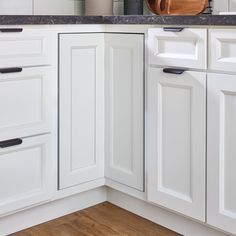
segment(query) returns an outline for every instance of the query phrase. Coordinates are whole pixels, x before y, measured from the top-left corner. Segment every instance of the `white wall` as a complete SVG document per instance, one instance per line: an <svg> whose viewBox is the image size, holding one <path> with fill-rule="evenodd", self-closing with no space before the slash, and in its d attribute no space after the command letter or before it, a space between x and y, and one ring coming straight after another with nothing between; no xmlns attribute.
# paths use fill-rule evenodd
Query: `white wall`
<svg viewBox="0 0 236 236"><path fill-rule="evenodd" d="M8 14L29 15L74 15L84 15L84 0L0 0L0 15ZM213 0L213 4L215 9L214 12L216 14L221 11L236 11L236 0ZM123 14L123 0L114 0L114 14L117 15ZM145 8L144 14L149 14L148 10Z"/></svg>
<svg viewBox="0 0 236 236"><path fill-rule="evenodd" d="M76 14L80 15L84 14L84 0L0 0L0 15L5 15L3 14L10 15L8 14L30 15L34 14L35 15L72 15ZM113 0L114 2L114 14L122 14L123 12L123 0Z"/></svg>
<svg viewBox="0 0 236 236"><path fill-rule="evenodd" d="M217 14L220 12L228 12L226 11L236 12L236 0L213 0L214 13Z"/></svg>
<svg viewBox="0 0 236 236"><path fill-rule="evenodd" d="M7 14L18 14L22 15L27 14L32 14L32 10L33 6L32 0L0 0L0 15Z"/></svg>

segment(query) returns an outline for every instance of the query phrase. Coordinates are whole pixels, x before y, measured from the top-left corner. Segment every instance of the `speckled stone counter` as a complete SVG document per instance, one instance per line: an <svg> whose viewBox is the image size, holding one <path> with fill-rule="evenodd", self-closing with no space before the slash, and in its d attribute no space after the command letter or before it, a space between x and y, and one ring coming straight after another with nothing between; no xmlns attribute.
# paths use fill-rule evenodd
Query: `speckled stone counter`
<svg viewBox="0 0 236 236"><path fill-rule="evenodd" d="M103 16L68 16L70 15L64 16L59 16L53 15L51 16L47 15L39 16L33 15L35 16L29 15L0 15L0 25L41 25L62 24L103 24L104 22Z"/></svg>
<svg viewBox="0 0 236 236"><path fill-rule="evenodd" d="M236 26L236 15L209 15L187 16L157 16L153 15L139 16L29 16L31 15L25 16L7 15L9 16L0 15L0 25L30 25L61 24L145 24L149 25L153 24L160 25L201 25L224 26Z"/></svg>
<svg viewBox="0 0 236 236"><path fill-rule="evenodd" d="M104 23L107 24L147 24L168 25L211 25L218 26L216 25L222 26L223 25L227 26L234 25L236 26L236 15L208 15L186 16L156 16L150 15L152 16L107 16L103 17Z"/></svg>

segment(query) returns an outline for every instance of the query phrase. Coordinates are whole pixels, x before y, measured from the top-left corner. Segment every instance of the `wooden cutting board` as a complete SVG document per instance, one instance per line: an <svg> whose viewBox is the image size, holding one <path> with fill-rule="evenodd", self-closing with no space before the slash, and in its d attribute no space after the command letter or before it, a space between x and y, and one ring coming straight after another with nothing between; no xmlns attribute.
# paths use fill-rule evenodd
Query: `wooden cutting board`
<svg viewBox="0 0 236 236"><path fill-rule="evenodd" d="M161 15L196 15L202 13L206 8L208 4L208 0L146 0L148 6L151 11L156 14Z"/></svg>

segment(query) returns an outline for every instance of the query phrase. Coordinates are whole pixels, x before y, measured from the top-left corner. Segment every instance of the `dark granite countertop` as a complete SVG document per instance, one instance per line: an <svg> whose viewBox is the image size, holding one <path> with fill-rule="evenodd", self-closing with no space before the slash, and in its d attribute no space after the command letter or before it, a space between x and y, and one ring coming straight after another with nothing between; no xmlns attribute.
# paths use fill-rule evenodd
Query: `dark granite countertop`
<svg viewBox="0 0 236 236"><path fill-rule="evenodd" d="M61 24L144 24L151 25L149 24L166 25L195 25L230 26L236 26L236 15L209 15L187 16L157 16L153 15L137 16L36 16L24 15L20 16L12 15L0 15L0 25L30 25Z"/></svg>

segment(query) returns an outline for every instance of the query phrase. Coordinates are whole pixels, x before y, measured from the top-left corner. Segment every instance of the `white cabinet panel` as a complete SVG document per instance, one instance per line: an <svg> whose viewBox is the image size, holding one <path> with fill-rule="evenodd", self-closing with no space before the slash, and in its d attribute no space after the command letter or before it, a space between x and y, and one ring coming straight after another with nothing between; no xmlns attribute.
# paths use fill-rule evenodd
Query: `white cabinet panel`
<svg viewBox="0 0 236 236"><path fill-rule="evenodd" d="M60 189L97 179L104 176L104 85L104 52L104 34L62 34L60 37Z"/></svg>
<svg viewBox="0 0 236 236"><path fill-rule="evenodd" d="M173 32L165 31L165 28L152 28L148 30L148 64L153 65L173 66L189 68L206 69L206 51L207 37L207 33L206 29L197 29L185 28L179 32Z"/></svg>
<svg viewBox="0 0 236 236"><path fill-rule="evenodd" d="M9 67L14 67L18 66L19 67L30 66L49 65L51 62L51 35L50 30L46 29L29 29L23 28L23 32L10 32L12 33L4 32L0 32L0 68Z"/></svg>
<svg viewBox="0 0 236 236"><path fill-rule="evenodd" d="M143 48L144 42L144 36L136 34L107 34L105 37L105 44L106 86L106 153L105 176L111 179L126 185L137 189L143 192L144 164L144 107L144 52Z"/></svg>
<svg viewBox="0 0 236 236"><path fill-rule="evenodd" d="M0 74L0 108L1 112L0 121L0 140L28 136L43 133L50 132L51 126L51 110L52 102L51 92L52 88L51 75L51 67L36 67L34 68L25 68L19 73Z"/></svg>
<svg viewBox="0 0 236 236"><path fill-rule="evenodd" d="M21 145L4 148L0 148L0 186L1 190L0 195L0 215L42 202L50 199L52 194L52 167L53 169L52 161L52 157L50 139L50 134L36 137L23 139Z"/></svg>
<svg viewBox="0 0 236 236"><path fill-rule="evenodd" d="M211 45L209 49L209 68L213 70L231 71L234 72L236 71L236 30L232 29L213 29L209 30L209 45Z"/></svg>
<svg viewBox="0 0 236 236"><path fill-rule="evenodd" d="M205 217L205 133L206 86L206 77L205 73L187 71L180 75L174 74L164 73L162 69L149 68L147 116L148 118L147 143L148 161L147 173L148 177L148 200L155 203L199 220L204 221Z"/></svg>
<svg viewBox="0 0 236 236"><path fill-rule="evenodd" d="M235 170L236 162L236 128L235 124L236 116L236 79L234 75L209 74L208 77L208 154L208 200L208 208L207 210L208 214L207 223L231 233L236 234L236 191L235 187L236 183L236 174Z"/></svg>

